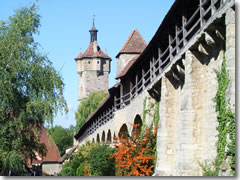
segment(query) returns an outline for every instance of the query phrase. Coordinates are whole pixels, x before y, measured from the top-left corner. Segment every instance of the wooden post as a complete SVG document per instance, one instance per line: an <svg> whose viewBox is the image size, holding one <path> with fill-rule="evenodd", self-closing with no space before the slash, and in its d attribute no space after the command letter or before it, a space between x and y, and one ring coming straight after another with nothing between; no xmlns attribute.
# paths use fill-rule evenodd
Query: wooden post
<svg viewBox="0 0 240 180"><path fill-rule="evenodd" d="M172 40L172 38L170 34L169 35L169 47L170 61L174 60L173 59L172 50L173 49L171 44Z"/></svg>
<svg viewBox="0 0 240 180"><path fill-rule="evenodd" d="M162 58L161 60L162 51L159 47L158 50L158 54L159 68L159 74L161 74L163 70L162 69L161 64L162 66Z"/></svg>
<svg viewBox="0 0 240 180"><path fill-rule="evenodd" d="M183 12L182 18L182 22L183 36L183 42L184 46L185 46L187 42L186 41L186 34L187 32L185 28L186 20L185 15L184 17L184 13Z"/></svg>
<svg viewBox="0 0 240 180"><path fill-rule="evenodd" d="M123 86L121 82L120 87L120 107L122 107L123 103Z"/></svg>
<svg viewBox="0 0 240 180"><path fill-rule="evenodd" d="M156 67L155 66L156 60L153 56L152 60L153 64L152 63L153 69L153 80L156 76Z"/></svg>
<svg viewBox="0 0 240 180"><path fill-rule="evenodd" d="M152 69L153 64L152 63L152 59L150 59L150 80L152 83L152 78L153 74Z"/></svg>
<svg viewBox="0 0 240 180"><path fill-rule="evenodd" d="M175 27L175 32L176 46L176 51L178 54L180 50L179 46L179 42L178 31L179 30L177 24Z"/></svg>
<svg viewBox="0 0 240 180"><path fill-rule="evenodd" d="M145 73L143 67L142 69L142 80L143 90L145 87L145 79L144 75Z"/></svg>
<svg viewBox="0 0 240 180"><path fill-rule="evenodd" d="M211 15L214 15L215 11L216 13L215 1L216 0L211 0Z"/></svg>
<svg viewBox="0 0 240 180"><path fill-rule="evenodd" d="M135 88L135 93L137 96L138 86L138 73L137 71L136 76L135 83L136 81L135 85L136 89Z"/></svg>
<svg viewBox="0 0 240 180"><path fill-rule="evenodd" d="M158 57L161 57L162 53L162 52L161 48L158 48Z"/></svg>
<svg viewBox="0 0 240 180"><path fill-rule="evenodd" d="M105 116L104 118L105 114L103 111L101 121L101 125L102 127L103 123Z"/></svg>
<svg viewBox="0 0 240 180"><path fill-rule="evenodd" d="M114 106L114 111L118 110L117 109L117 98L115 94L114 95L114 104L113 108Z"/></svg>
<svg viewBox="0 0 240 180"><path fill-rule="evenodd" d="M132 95L133 97L132 93L133 85L131 78L130 79L130 102L132 99Z"/></svg>
<svg viewBox="0 0 240 180"><path fill-rule="evenodd" d="M99 128L100 127L101 115L98 117L97 126L95 127Z"/></svg>
<svg viewBox="0 0 240 180"><path fill-rule="evenodd" d="M200 26L202 27L204 22L203 21L203 13L202 0L199 0L200 16Z"/></svg>

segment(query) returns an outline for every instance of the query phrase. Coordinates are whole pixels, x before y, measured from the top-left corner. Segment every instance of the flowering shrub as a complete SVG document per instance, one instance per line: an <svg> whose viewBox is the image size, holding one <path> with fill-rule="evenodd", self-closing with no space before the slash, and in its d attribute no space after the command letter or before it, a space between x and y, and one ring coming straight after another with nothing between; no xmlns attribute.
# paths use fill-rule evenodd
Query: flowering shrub
<svg viewBox="0 0 240 180"><path fill-rule="evenodd" d="M84 168L83 172L84 170L84 176L89 176L89 174L87 168Z"/></svg>
<svg viewBox="0 0 240 180"><path fill-rule="evenodd" d="M156 144L156 130L157 126L156 125L154 130L153 132L153 128L149 128L147 127L143 136L143 137L139 136L139 132L137 130L137 126L138 128L139 124L135 125L133 125L134 130L133 130L132 134L129 138L125 139L122 137L118 138L114 137L119 143L115 145L117 152L111 154L110 156L111 158L115 158L116 164L115 166L117 170L117 175L124 176L149 176L153 174L154 162L155 151L154 151Z"/></svg>

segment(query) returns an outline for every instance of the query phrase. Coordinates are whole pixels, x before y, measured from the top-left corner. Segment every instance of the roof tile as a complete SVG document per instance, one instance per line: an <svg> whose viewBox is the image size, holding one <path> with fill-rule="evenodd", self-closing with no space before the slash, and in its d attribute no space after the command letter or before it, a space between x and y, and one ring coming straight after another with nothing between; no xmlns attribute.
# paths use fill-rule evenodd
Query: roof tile
<svg viewBox="0 0 240 180"><path fill-rule="evenodd" d="M144 40L140 34L137 29L134 29L130 35L128 39L125 44L116 57L117 57L122 53L138 53L138 54L142 53L145 48L147 45L147 44Z"/></svg>
<svg viewBox="0 0 240 180"><path fill-rule="evenodd" d="M96 50L94 50L94 43L98 43L96 42L91 42L88 47L86 51L85 51L83 55L81 52L80 52L78 56L74 59L77 60L87 57L97 57L110 58L107 53L104 53L99 46L99 45L96 44Z"/></svg>
<svg viewBox="0 0 240 180"><path fill-rule="evenodd" d="M39 132L38 130L39 139L39 143L41 144L45 144L46 148L47 151L46 156L40 156L41 160L39 159L33 159L31 165L29 161L28 162L28 167L30 167L35 164L40 164L44 162L57 162L60 158L60 154L58 148L51 137L47 132L45 128L43 126Z"/></svg>

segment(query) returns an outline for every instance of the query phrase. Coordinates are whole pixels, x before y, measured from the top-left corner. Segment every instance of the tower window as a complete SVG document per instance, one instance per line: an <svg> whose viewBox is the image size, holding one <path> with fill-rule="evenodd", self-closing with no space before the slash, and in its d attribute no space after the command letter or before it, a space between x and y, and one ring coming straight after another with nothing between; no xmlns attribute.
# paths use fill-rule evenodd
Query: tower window
<svg viewBox="0 0 240 180"><path fill-rule="evenodd" d="M90 64L90 61L88 61L88 64Z"/></svg>
<svg viewBox="0 0 240 180"><path fill-rule="evenodd" d="M97 61L97 64L99 64L99 61Z"/></svg>

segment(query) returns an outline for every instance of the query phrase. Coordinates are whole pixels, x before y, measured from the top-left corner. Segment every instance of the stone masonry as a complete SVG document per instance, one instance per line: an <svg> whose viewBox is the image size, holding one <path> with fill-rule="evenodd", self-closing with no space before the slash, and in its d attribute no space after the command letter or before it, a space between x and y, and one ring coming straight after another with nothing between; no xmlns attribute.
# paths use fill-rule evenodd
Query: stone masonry
<svg viewBox="0 0 240 180"><path fill-rule="evenodd" d="M160 102L159 111L160 118L158 126L157 137L157 158L154 176L201 176L203 173L199 163L210 163L214 161L217 155L217 150L216 143L218 139L218 133L217 129L218 125L216 109L216 104L214 100L218 86L217 78L215 70L220 70L225 54L230 81L226 96L229 100L229 104L233 112L235 111L235 8L232 1L229 1L213 18L208 24L189 40L188 44L182 48L182 54L178 54L172 59L170 64L158 77L153 80L149 86L131 100L129 104L121 104L121 108L114 111L114 117L98 128L91 134L78 143L83 144L88 141L101 142L113 144L113 141L108 141L109 137L119 136L121 130L125 127L130 136L132 129L132 125L138 117L143 120L144 101L146 100L146 109L150 108L152 103L156 102L157 99ZM130 54L129 56L122 53L119 59L123 58L119 63L120 69L124 71L120 76L124 76L131 65ZM150 112L146 114L146 124L151 125L153 118L153 113L154 109L150 109ZM122 96L129 91L130 86L122 88ZM158 91L159 100L152 96L151 91ZM84 82L93 81L87 74ZM116 108L116 102L114 102L114 108ZM127 80L125 84L130 84Z"/></svg>

